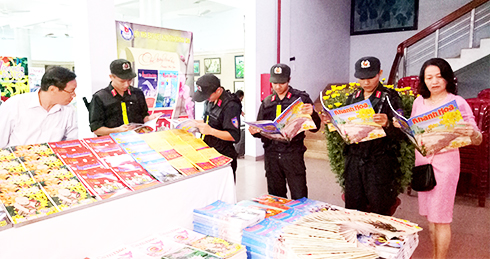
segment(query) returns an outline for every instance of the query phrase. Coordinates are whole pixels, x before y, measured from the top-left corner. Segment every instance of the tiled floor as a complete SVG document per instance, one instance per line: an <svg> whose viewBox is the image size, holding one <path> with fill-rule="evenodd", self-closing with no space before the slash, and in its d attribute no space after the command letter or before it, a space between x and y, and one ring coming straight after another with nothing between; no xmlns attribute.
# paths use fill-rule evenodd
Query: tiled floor
<svg viewBox="0 0 490 259"><path fill-rule="evenodd" d="M452 240L449 254L449 258L454 259L477 259L490 258L490 200L487 200L485 208L478 207L476 199L472 198L456 196L456 199L452 226ZM344 204L340 196L341 189L336 182L335 176L331 171L328 161L324 160L312 159L306 158L307 176L309 192L309 198L326 202L336 205L343 206ZM267 192L263 161L254 161L246 159L240 159L238 162L237 177L237 197L238 201L259 196ZM424 229L419 235L420 242L412 258L414 259L431 258L431 245L428 232L428 225L426 220L418 214L418 205L416 193L412 193L412 195L402 194L399 196L402 201L394 216L412 221L419 224Z"/></svg>

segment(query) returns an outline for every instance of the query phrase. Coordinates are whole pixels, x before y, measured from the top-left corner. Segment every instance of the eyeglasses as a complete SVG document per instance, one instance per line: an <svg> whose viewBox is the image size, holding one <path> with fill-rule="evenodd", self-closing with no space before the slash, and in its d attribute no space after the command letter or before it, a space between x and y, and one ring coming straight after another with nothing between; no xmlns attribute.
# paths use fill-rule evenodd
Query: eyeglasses
<svg viewBox="0 0 490 259"><path fill-rule="evenodd" d="M68 93L73 96L77 95L76 94L75 91L70 91L72 92L64 90L63 89L64 92Z"/></svg>

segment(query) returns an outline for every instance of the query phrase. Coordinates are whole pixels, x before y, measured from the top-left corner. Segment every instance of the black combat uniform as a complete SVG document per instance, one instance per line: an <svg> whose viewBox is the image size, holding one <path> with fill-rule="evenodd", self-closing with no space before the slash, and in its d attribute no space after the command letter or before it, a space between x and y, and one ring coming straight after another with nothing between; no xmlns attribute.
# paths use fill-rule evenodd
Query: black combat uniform
<svg viewBox="0 0 490 259"><path fill-rule="evenodd" d="M385 137L355 144L346 145L344 152L345 162L345 169L344 173L345 185L345 206L346 208L372 212L389 216L391 207L395 204L397 193L395 180L400 171L400 166L396 156L399 154L399 141L404 138L404 135L399 129L394 127L392 122L393 114L386 99L388 98L394 109L401 114L403 114L401 107L401 99L396 91L385 87L380 83L369 98L375 112L387 114L388 120L388 126L384 128L387 136ZM359 89L349 96L345 104L348 105L364 100L364 89Z"/></svg>
<svg viewBox="0 0 490 259"><path fill-rule="evenodd" d="M89 117L90 127L92 132L102 127L114 128L129 123L144 123L144 118L149 115L147 106L144 94L140 89L130 86L127 91L125 91L123 96L119 95L110 82L109 86L96 92L93 96L89 108Z"/></svg>
<svg viewBox="0 0 490 259"><path fill-rule="evenodd" d="M212 128L223 131L228 131L235 141L226 141L210 135L205 135L203 140L211 147L213 147L220 153L233 159L231 166L233 170L234 177L236 180L237 158L238 155L234 147L233 143L237 143L240 139L240 117L242 106L240 101L236 95L229 92L229 90L224 91L216 102L206 102L205 106L204 119Z"/></svg>
<svg viewBox="0 0 490 259"><path fill-rule="evenodd" d="M269 194L286 198L287 192L286 183L288 184L291 194L291 199L298 199L308 196L306 177L306 169L304 159L304 153L306 150L304 143L305 133L302 132L297 135L289 142L278 141L269 139L265 137L261 137L265 153L265 167L268 189ZM281 100L275 92L263 100L256 120L274 120L277 116L281 112L300 97L304 103L314 104L308 94L304 91L297 90L289 86L288 92L285 97ZM314 110L312 117L317 129L310 131L315 132L319 130L321 122L319 115ZM260 137L260 134L255 134L254 137Z"/></svg>

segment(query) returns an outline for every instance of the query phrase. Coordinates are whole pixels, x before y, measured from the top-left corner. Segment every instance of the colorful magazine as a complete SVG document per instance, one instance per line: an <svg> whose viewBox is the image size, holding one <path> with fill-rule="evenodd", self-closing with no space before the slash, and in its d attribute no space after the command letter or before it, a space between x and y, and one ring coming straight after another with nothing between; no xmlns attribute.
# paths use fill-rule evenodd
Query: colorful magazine
<svg viewBox="0 0 490 259"><path fill-rule="evenodd" d="M399 123L402 130L414 144L417 150L424 156L434 154L469 145L471 144L471 140L469 136L463 136L456 132L455 128L460 126L460 123L464 122L464 121L456 101L454 100L430 111L407 119L395 111L388 99L389 105L393 111L394 117Z"/></svg>
<svg viewBox="0 0 490 259"><path fill-rule="evenodd" d="M218 167L226 165L232 162L233 159L223 155L213 148L203 148L205 149L200 149L196 152L198 152L203 156L208 159L215 165Z"/></svg>
<svg viewBox="0 0 490 259"><path fill-rule="evenodd" d="M253 200L262 204L271 206L287 210L290 208L284 205L292 201L291 199L287 199L282 197L274 196L269 194L265 194L257 198L253 198Z"/></svg>
<svg viewBox="0 0 490 259"><path fill-rule="evenodd" d="M207 252L201 251L197 249L188 246L184 246L183 248L175 252L171 253L168 254L160 258L165 259L223 259Z"/></svg>
<svg viewBox="0 0 490 259"><path fill-rule="evenodd" d="M222 258L229 258L236 254L241 252L245 250L244 246L240 244L232 243L217 237L207 236L193 242L191 245L196 248L205 251L209 252L213 254Z"/></svg>
<svg viewBox="0 0 490 259"><path fill-rule="evenodd" d="M190 133L198 133L200 132L198 127L196 125L196 121L192 119L179 120L173 119L167 119L174 129L179 129L184 130Z"/></svg>
<svg viewBox="0 0 490 259"><path fill-rule="evenodd" d="M321 102L325 113L339 134L347 144L357 143L372 140L386 136L386 134L381 126L373 121L373 116L375 113L371 103L369 99L363 101L331 110L327 108L323 102ZM320 93L320 100L323 100L322 93Z"/></svg>
<svg viewBox="0 0 490 259"><path fill-rule="evenodd" d="M269 120L265 120L252 122L244 122L247 124L261 129L261 135L267 138L272 139L285 141L289 141L293 138L298 134L302 132L307 130L316 129L316 126L312 119L310 115L301 113L301 109L304 104L300 97L289 106L273 121Z"/></svg>
<svg viewBox="0 0 490 259"><path fill-rule="evenodd" d="M239 202L236 205L245 207L257 210L261 210L265 212L265 218L267 218L278 214L286 210L284 209L274 207L259 203L254 201L248 200L243 200Z"/></svg>

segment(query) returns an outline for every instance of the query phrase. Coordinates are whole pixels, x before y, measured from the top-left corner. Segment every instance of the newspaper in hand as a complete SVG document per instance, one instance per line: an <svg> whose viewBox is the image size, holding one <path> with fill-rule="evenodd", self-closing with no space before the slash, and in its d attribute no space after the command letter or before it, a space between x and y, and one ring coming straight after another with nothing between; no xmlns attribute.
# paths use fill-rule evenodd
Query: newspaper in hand
<svg viewBox="0 0 490 259"><path fill-rule="evenodd" d="M386 136L386 134L381 126L373 121L373 116L375 113L371 103L368 99L363 101L331 110L326 107L323 102L321 102L326 115L337 131L347 144L349 144L367 141L379 138ZM320 100L323 100L322 93L320 93Z"/></svg>
<svg viewBox="0 0 490 259"><path fill-rule="evenodd" d="M454 100L430 111L407 119L395 111L388 99L389 106L393 110L394 118L397 120L401 127L400 128L414 144L417 150L424 156L434 154L469 145L471 144L471 140L469 136L463 136L455 131L455 127L460 127L462 122L464 122L463 118L456 101Z"/></svg>
<svg viewBox="0 0 490 259"><path fill-rule="evenodd" d="M309 114L305 114L301 113L301 108L304 104L300 97L298 98L281 113L274 121L268 120L264 120L252 122L244 122L247 124L261 129L260 134L267 138L276 140L285 141L290 141L298 134L302 132L307 130L316 129L316 126Z"/></svg>

